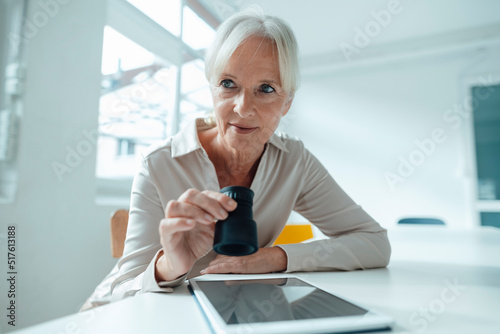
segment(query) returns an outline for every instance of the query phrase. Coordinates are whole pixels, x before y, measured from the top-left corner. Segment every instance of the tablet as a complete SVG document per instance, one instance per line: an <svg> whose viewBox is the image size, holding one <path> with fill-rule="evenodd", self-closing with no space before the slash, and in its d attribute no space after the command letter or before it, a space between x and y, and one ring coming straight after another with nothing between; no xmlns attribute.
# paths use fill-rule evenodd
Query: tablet
<svg viewBox="0 0 500 334"><path fill-rule="evenodd" d="M389 328L394 322L392 318L381 314L323 290L295 276L281 274L261 278L243 277L236 275L226 275L222 278L214 278L203 276L189 280L190 289L195 296L215 333L235 333L239 334L262 333L338 333Z"/></svg>

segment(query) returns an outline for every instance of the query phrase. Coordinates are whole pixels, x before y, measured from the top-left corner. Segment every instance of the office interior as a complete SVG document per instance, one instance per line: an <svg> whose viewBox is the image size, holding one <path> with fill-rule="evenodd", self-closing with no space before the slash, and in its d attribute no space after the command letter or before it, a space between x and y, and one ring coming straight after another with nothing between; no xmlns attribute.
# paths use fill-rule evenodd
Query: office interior
<svg viewBox="0 0 500 334"><path fill-rule="evenodd" d="M2 277L7 276L7 245L9 226L16 226L17 329L75 313L116 262L110 253L110 215L114 210L128 208L132 181L140 154L151 144L172 135L196 117L201 117L212 109L208 85L204 76L203 52L213 38L215 29L224 19L250 5L259 5L267 14L278 15L290 24L296 34L300 50L301 82L289 113L283 118L278 130L300 138L346 192L384 227L393 230L403 218L430 218L442 220L444 229L475 229L487 226L500 227L500 14L500 2L492 0L419 0L329 1L241 0L0 0L0 236ZM2 308L9 306L4 296L9 281L2 279ZM292 212L290 223L305 223L304 218ZM1 330L11 331L6 319L2 319Z"/></svg>

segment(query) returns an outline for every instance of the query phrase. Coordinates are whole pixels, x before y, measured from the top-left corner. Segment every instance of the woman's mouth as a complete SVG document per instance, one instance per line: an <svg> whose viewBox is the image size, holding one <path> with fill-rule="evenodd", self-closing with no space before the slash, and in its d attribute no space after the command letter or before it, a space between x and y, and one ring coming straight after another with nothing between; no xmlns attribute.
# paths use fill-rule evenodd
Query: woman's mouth
<svg viewBox="0 0 500 334"><path fill-rule="evenodd" d="M237 133L240 134L248 134L252 132L258 128L256 127L252 127L235 123L230 123L231 128Z"/></svg>

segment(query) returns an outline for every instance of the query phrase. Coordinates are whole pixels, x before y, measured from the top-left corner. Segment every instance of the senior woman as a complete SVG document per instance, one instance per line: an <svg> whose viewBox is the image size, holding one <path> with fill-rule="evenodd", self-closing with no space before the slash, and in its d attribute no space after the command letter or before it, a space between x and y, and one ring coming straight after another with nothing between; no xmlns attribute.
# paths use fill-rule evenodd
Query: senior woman
<svg viewBox="0 0 500 334"><path fill-rule="evenodd" d="M210 84L214 107L214 115L210 120L198 119L179 133L154 147L143 157L141 170L135 177L132 191L129 223L123 256L114 269L95 291L87 306L96 305L127 296L150 291L170 291L186 279L200 274L219 273L260 273L329 270L351 270L387 266L390 256L390 247L385 230L347 196L316 158L298 140L274 133L281 119L289 110L297 87L298 73L298 53L296 41L292 31L282 20L253 11L246 11L233 15L218 28L215 41L206 53L206 75ZM215 221L226 218L238 203L218 191L229 185L249 186L255 193L253 209L258 231L259 251L251 255L240 257L216 255L212 250ZM286 223L292 209L301 214L330 238L309 243L272 246Z"/></svg>

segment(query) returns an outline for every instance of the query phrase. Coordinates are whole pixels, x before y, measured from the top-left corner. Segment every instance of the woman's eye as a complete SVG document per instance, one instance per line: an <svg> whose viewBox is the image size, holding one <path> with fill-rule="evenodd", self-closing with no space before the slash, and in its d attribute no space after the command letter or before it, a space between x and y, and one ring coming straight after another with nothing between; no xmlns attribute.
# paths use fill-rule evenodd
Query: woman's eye
<svg viewBox="0 0 500 334"><path fill-rule="evenodd" d="M261 87L261 90L265 93L271 93L275 91L274 88L269 85L265 84L264 83Z"/></svg>
<svg viewBox="0 0 500 334"><path fill-rule="evenodd" d="M232 80L226 79L221 81L221 86L223 86L225 88L233 88L234 86L234 82L233 84Z"/></svg>

